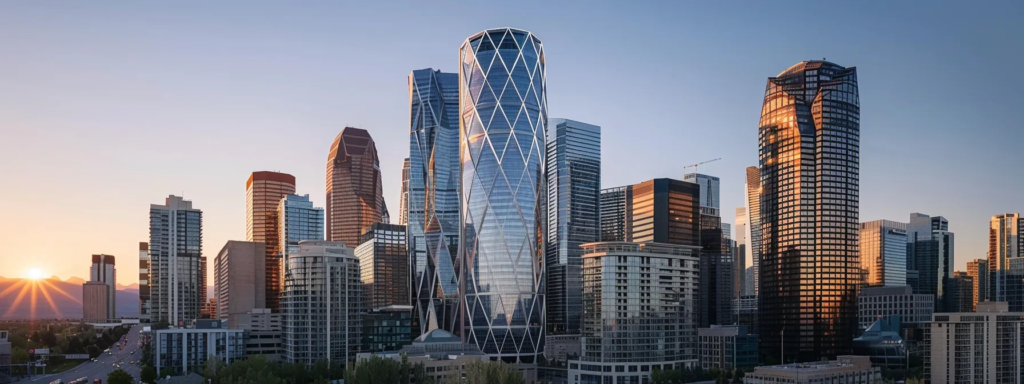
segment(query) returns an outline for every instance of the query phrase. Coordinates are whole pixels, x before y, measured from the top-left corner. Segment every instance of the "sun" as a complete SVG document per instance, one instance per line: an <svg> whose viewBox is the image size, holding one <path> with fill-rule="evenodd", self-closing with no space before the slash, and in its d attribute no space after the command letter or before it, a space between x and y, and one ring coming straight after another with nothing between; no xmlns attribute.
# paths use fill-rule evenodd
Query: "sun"
<svg viewBox="0 0 1024 384"><path fill-rule="evenodd" d="M44 272L41 269L37 268L31 268L28 272L28 277L33 280L36 280L44 278L45 276Z"/></svg>

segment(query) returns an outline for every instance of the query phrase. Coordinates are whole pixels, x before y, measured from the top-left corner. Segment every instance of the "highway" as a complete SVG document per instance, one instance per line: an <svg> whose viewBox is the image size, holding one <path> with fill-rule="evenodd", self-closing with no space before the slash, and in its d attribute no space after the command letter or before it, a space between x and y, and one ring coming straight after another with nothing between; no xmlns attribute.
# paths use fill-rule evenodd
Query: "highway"
<svg viewBox="0 0 1024 384"><path fill-rule="evenodd" d="M110 356L105 352L98 357L96 362L89 360L70 370L62 373L33 376L32 380L26 379L14 383L49 383L58 379L62 379L64 383L83 377L89 378L87 382L91 384L97 378L106 383L108 373L116 369L115 363L120 364L122 369L128 372L138 381L140 377L140 366L138 361L142 355L142 349L139 345L139 338L142 325L135 325L124 337L128 339L123 349L119 349L121 341L110 348ZM128 364L134 360L137 364Z"/></svg>

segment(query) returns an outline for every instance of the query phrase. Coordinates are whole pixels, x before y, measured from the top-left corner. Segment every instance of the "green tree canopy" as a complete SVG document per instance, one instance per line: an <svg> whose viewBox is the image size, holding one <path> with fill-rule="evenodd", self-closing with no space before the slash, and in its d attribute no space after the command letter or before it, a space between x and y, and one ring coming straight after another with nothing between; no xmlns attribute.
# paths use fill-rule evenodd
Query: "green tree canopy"
<svg viewBox="0 0 1024 384"><path fill-rule="evenodd" d="M524 384L525 382L521 373L515 369L499 361L477 361L469 363L465 366L466 384Z"/></svg>
<svg viewBox="0 0 1024 384"><path fill-rule="evenodd" d="M155 368L151 366L147 365L142 367L140 375L140 379L145 383L151 384L155 383L157 378L157 374Z"/></svg>
<svg viewBox="0 0 1024 384"><path fill-rule="evenodd" d="M107 376L107 384L134 384L134 379L130 374L123 370L119 368L111 372Z"/></svg>

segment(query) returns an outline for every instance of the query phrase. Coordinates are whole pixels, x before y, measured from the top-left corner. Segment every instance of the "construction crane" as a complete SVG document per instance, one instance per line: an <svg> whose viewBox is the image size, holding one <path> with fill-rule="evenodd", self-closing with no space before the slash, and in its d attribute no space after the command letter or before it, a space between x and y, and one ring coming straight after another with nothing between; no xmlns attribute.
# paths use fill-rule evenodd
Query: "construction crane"
<svg viewBox="0 0 1024 384"><path fill-rule="evenodd" d="M689 168L694 168L694 173L697 173L697 167L700 165L720 160L723 158L717 158L690 165L688 165L683 168L684 169L684 173L685 175L685 170Z"/></svg>

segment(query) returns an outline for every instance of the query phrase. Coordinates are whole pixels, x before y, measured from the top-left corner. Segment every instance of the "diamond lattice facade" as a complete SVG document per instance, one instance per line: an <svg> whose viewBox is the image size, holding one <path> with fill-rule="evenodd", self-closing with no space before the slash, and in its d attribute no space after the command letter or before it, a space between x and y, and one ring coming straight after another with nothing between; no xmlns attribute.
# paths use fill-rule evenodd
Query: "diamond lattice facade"
<svg viewBox="0 0 1024 384"><path fill-rule="evenodd" d="M461 332L456 328L459 299L459 286L456 273L458 241L459 203L459 107L458 74L429 69L414 70L409 77L410 105L410 146L408 195L408 225L407 229L409 260L412 270L412 286L414 317L420 327L413 332L416 336L438 328L456 334Z"/></svg>
<svg viewBox="0 0 1024 384"><path fill-rule="evenodd" d="M545 215L544 144L547 119L544 54L540 40L527 31L508 28L485 30L468 38L460 49L459 91L460 97L460 159L461 169L460 272L463 291L463 339L492 357L498 357L507 362L532 364L543 349L544 310L543 219Z"/></svg>

